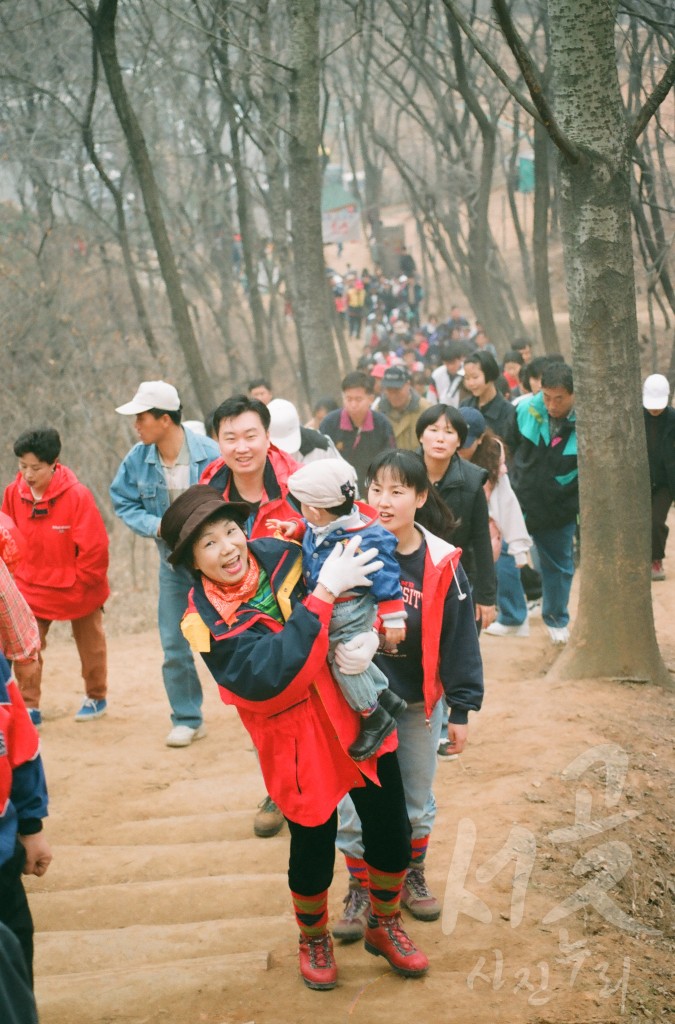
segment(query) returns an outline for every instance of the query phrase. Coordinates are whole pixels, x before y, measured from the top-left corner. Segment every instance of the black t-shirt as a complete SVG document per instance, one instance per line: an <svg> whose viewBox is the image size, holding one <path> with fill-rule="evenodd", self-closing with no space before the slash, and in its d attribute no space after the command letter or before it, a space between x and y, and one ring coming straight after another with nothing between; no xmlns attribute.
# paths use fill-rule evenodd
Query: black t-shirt
<svg viewBox="0 0 675 1024"><path fill-rule="evenodd" d="M380 652L374 661L387 677L392 691L409 703L415 703L423 700L422 638L421 631L422 601L422 589L426 548L426 541L424 540L415 552L405 555L395 552L395 556L400 568L403 599L408 617L406 621L406 638L398 647L398 653L394 655Z"/></svg>
<svg viewBox="0 0 675 1024"><path fill-rule="evenodd" d="M229 491L228 500L232 502L245 502L250 506L251 510L243 528L247 537L250 537L254 522L259 510L261 502L252 502L242 498L237 489L235 484L234 477L232 477Z"/></svg>

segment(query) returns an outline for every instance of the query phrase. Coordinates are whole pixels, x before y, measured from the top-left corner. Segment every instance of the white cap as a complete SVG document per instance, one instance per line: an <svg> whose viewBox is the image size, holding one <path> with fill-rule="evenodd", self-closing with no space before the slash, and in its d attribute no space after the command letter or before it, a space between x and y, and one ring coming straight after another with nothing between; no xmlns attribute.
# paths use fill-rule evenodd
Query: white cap
<svg viewBox="0 0 675 1024"><path fill-rule="evenodd" d="M289 401L277 398L270 401L267 406L270 416L269 436L273 444L286 453L291 454L298 452L301 445L301 437L299 415L294 405Z"/></svg>
<svg viewBox="0 0 675 1024"><path fill-rule="evenodd" d="M642 396L643 402L643 407L648 410L664 410L669 403L670 393L670 387L668 379L663 374L652 374L645 379L643 386Z"/></svg>
<svg viewBox="0 0 675 1024"><path fill-rule="evenodd" d="M288 477L288 490L298 501L316 508L331 508L341 506L347 498L355 498L357 477L355 469L348 463L341 459L324 459L305 464Z"/></svg>
<svg viewBox="0 0 675 1024"><path fill-rule="evenodd" d="M116 408L116 412L123 415L135 415L153 409L168 411L178 411L181 404L177 390L171 385L163 381L144 381L140 385L133 399L128 403Z"/></svg>
<svg viewBox="0 0 675 1024"><path fill-rule="evenodd" d="M206 436L206 429L204 423L198 420L184 420L182 425L193 433L202 436Z"/></svg>

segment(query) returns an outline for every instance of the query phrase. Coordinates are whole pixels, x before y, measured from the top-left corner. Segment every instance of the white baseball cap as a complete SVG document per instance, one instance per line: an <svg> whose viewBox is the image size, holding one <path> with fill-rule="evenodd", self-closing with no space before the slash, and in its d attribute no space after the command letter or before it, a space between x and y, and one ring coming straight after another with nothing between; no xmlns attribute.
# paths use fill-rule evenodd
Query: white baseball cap
<svg viewBox="0 0 675 1024"><path fill-rule="evenodd" d="M355 497L357 476L354 468L344 460L340 459L323 459L304 465L288 477L288 490L298 501L316 508L330 508L340 506L346 499Z"/></svg>
<svg viewBox="0 0 675 1024"><path fill-rule="evenodd" d="M289 454L293 454L299 451L301 443L301 437L299 416L295 406L289 401L277 398L270 401L267 407L270 414L270 420L269 435L272 442L276 447Z"/></svg>
<svg viewBox="0 0 675 1024"><path fill-rule="evenodd" d="M181 406L180 400L177 390L171 384L161 381L145 381L141 383L135 395L131 401L115 409L116 412L123 415L135 415L153 409L168 411L178 411Z"/></svg>
<svg viewBox="0 0 675 1024"><path fill-rule="evenodd" d="M664 410L669 403L670 393L670 387L668 379L663 374L652 374L644 380L642 395L643 407L648 410Z"/></svg>

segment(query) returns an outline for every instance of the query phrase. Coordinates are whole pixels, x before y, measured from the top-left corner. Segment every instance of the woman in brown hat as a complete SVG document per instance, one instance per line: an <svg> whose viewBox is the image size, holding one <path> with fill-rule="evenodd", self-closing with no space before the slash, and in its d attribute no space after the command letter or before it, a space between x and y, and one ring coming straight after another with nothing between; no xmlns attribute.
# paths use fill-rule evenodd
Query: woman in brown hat
<svg viewBox="0 0 675 1024"><path fill-rule="evenodd" d="M254 742L270 796L283 811L291 832L289 882L300 938L300 974L311 989L331 989L338 979L327 922L327 897L333 874L338 801L349 791L362 821L372 911L364 937L367 951L382 956L401 974L418 977L428 969L428 958L417 949L400 924L400 892L410 856L410 831L393 736L386 738L375 755L357 765L347 753L359 730L359 717L346 702L327 665L328 630L333 604L340 594L367 583L382 563L372 560L375 550L359 551L360 536L336 548L324 564L313 592L307 596L302 579L301 549L293 542L269 538L248 541L241 527L250 512L247 504L225 502L212 488L196 484L179 497L162 517L161 536L173 550L169 560L194 571L195 584L181 629L195 651L199 651L219 686L222 701L235 706Z"/></svg>

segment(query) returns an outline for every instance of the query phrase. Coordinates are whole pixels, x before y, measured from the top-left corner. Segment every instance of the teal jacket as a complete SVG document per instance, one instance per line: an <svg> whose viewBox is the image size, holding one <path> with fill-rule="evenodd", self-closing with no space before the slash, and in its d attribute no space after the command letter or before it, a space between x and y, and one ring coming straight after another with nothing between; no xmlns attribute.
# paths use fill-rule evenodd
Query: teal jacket
<svg viewBox="0 0 675 1024"><path fill-rule="evenodd" d="M579 511L576 418L574 409L565 421L561 434L551 440L548 414L544 404L543 394L541 392L528 401L520 403L517 408L518 425L521 439L515 454L512 482L530 532L560 527L575 520Z"/></svg>

